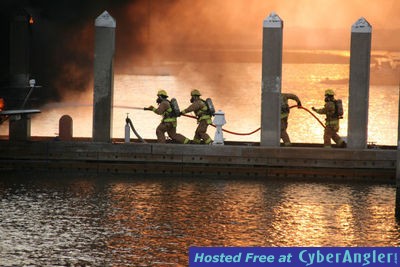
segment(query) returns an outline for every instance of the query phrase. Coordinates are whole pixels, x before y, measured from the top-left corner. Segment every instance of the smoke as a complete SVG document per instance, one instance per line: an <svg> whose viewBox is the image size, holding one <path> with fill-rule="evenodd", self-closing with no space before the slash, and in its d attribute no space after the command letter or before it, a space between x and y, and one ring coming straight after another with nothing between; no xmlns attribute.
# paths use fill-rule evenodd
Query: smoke
<svg viewBox="0 0 400 267"><path fill-rule="evenodd" d="M236 0L227 1L201 0L188 1L184 0L45 0L4 0L0 4L4 14L17 6L25 7L35 18L35 23L32 27L33 37L32 74L44 88L41 92L41 98L57 100L76 92L83 92L90 87L93 77L94 19L106 9L117 21L115 70L117 74L134 72L136 66L158 66L167 62L204 62L198 71L190 74L201 78L186 77L185 81L194 85L196 79L204 79L209 81L210 87L234 86L234 77L224 64L209 66L205 62L259 62L262 39L262 22L273 10L284 20L284 48L297 49L349 49L350 26L360 17L365 17L371 24L378 35L373 38L373 49L395 49L399 47L400 17L400 2L396 0L372 0L367 3L363 0L346 1L342 0L323 0L319 1L301 0L294 1ZM388 35L386 30L391 31Z"/></svg>
<svg viewBox="0 0 400 267"><path fill-rule="evenodd" d="M57 1L47 0L18 0L16 1L2 1L0 4L2 20L7 26L0 28L4 36L9 36L8 27L13 15L20 10L24 10L33 17L34 22L30 27L30 60L31 78L35 78L43 88L34 92L36 98L44 102L51 100L60 100L64 97L68 97L72 94L83 92L87 89L93 78L94 19L106 9L120 18L122 23L126 15L123 9L127 4L140 1L115 0L111 1L103 0L61 0ZM2 69L2 80L6 76L7 68ZM2 51L9 51L10 47L2 45Z"/></svg>
<svg viewBox="0 0 400 267"><path fill-rule="evenodd" d="M51 99L56 100L60 100L63 98L68 98L77 93L85 92L91 84L93 79L94 37L94 19L105 10L115 10L119 11L120 7L126 5L126 1L99 1L91 0L87 1L67 0L62 1L32 0L29 6L36 17L36 21L33 27L33 39L34 50L32 62L32 75L42 82L43 89L39 98L47 101Z"/></svg>

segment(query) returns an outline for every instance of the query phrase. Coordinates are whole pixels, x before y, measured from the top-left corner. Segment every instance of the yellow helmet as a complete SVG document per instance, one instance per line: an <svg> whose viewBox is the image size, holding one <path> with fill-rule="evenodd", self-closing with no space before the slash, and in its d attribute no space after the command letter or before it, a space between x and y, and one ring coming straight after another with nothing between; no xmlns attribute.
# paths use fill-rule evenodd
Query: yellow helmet
<svg viewBox="0 0 400 267"><path fill-rule="evenodd" d="M191 96L201 96L201 94L199 90L197 89L195 89L191 91Z"/></svg>
<svg viewBox="0 0 400 267"><path fill-rule="evenodd" d="M157 94L157 96L163 96L168 97L168 95L166 91L164 90L159 90Z"/></svg>
<svg viewBox="0 0 400 267"><path fill-rule="evenodd" d="M334 91L332 89L329 89L325 90L325 95L334 96Z"/></svg>

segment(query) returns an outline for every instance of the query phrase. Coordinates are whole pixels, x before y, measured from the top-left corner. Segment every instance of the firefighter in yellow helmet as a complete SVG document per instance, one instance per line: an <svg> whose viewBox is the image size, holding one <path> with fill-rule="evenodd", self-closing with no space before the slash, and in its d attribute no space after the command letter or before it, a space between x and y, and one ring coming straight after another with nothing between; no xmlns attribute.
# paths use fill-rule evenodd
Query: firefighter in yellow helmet
<svg viewBox="0 0 400 267"><path fill-rule="evenodd" d="M201 94L199 90L195 89L191 91L191 100L190 98L191 105L185 109L181 111L181 114L185 114L190 112L194 112L197 118L198 127L197 128L193 139L193 143L200 144L202 139L205 144L209 144L213 141L207 133L206 134L208 126L212 123L211 116L210 112L204 100L200 99Z"/></svg>
<svg viewBox="0 0 400 267"><path fill-rule="evenodd" d="M294 94L286 93L282 93L281 96L281 139L283 140L284 146L290 146L291 144L289 136L287 132L288 122L288 117L290 112L290 108L288 102L288 100L292 100L296 101L298 108L302 107L300 99Z"/></svg>
<svg viewBox="0 0 400 267"><path fill-rule="evenodd" d="M312 110L319 114L324 114L326 115L324 135L324 148L331 148L331 139L333 139L336 144L340 147L346 147L346 144L337 133L339 130L339 117L338 117L335 103L334 92L332 89L327 89L325 92L325 104L323 108L317 109L314 107L312 107Z"/></svg>
<svg viewBox="0 0 400 267"><path fill-rule="evenodd" d="M157 139L158 143L166 143L165 133L167 133L170 138L175 141L181 143L186 144L190 142L189 139L180 134L176 133L177 121L177 116L180 114L174 114L170 101L167 99L169 94L164 90L159 90L157 94L157 98L156 102L158 103L158 108L151 106L143 109L150 110L159 115L163 116L161 122L156 129Z"/></svg>

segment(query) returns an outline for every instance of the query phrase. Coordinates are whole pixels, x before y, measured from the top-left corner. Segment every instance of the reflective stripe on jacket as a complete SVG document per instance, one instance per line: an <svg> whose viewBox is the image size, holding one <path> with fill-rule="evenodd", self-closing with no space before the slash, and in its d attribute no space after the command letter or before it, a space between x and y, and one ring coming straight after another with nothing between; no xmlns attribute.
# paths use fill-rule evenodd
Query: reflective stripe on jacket
<svg viewBox="0 0 400 267"><path fill-rule="evenodd" d="M325 114L326 116L325 125L328 126L332 126L339 125L339 120L337 117L335 109L335 104L333 101L329 101L325 103L324 107L320 109L316 109L315 111L320 114Z"/></svg>
<svg viewBox="0 0 400 267"><path fill-rule="evenodd" d="M160 104L157 109L154 108L153 110L156 114L164 116L163 117L161 121L164 122L176 122L177 120L177 119L172 113L172 109L170 104L168 100L163 100Z"/></svg>
<svg viewBox="0 0 400 267"><path fill-rule="evenodd" d="M199 122L203 120L207 120L207 123L210 124L212 123L211 116L208 111L207 105L205 103L202 99L197 99L199 100L194 101L189 107L183 110L183 113L188 113L193 111L195 114L197 118L198 123Z"/></svg>

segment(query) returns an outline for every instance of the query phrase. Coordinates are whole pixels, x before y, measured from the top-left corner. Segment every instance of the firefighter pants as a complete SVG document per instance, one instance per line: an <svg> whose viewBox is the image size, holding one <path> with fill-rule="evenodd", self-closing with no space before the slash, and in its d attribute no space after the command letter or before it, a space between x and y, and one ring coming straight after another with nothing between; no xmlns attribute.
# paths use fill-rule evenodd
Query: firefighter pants
<svg viewBox="0 0 400 267"><path fill-rule="evenodd" d="M207 120L201 120L198 125L197 130L196 128L194 139L193 137L193 142L199 144L203 139L206 144L210 144L212 141L212 140L208 134L206 132L209 124L208 124Z"/></svg>
<svg viewBox="0 0 400 267"><path fill-rule="evenodd" d="M339 129L339 125L328 125L330 126L326 126L324 132L324 147L331 147L331 139L335 141L334 142L340 145L343 141L337 133Z"/></svg>
<svg viewBox="0 0 400 267"><path fill-rule="evenodd" d="M281 134L280 136L283 141L284 145L290 145L290 140L289 136L287 132L288 122L288 117L286 117L281 119Z"/></svg>
<svg viewBox="0 0 400 267"><path fill-rule="evenodd" d="M176 134L176 128L172 122L161 122L157 128L156 131L157 139L158 143L166 143L166 139L165 134L167 131L168 136L173 140L179 143L185 144L189 142L189 139L180 134Z"/></svg>

